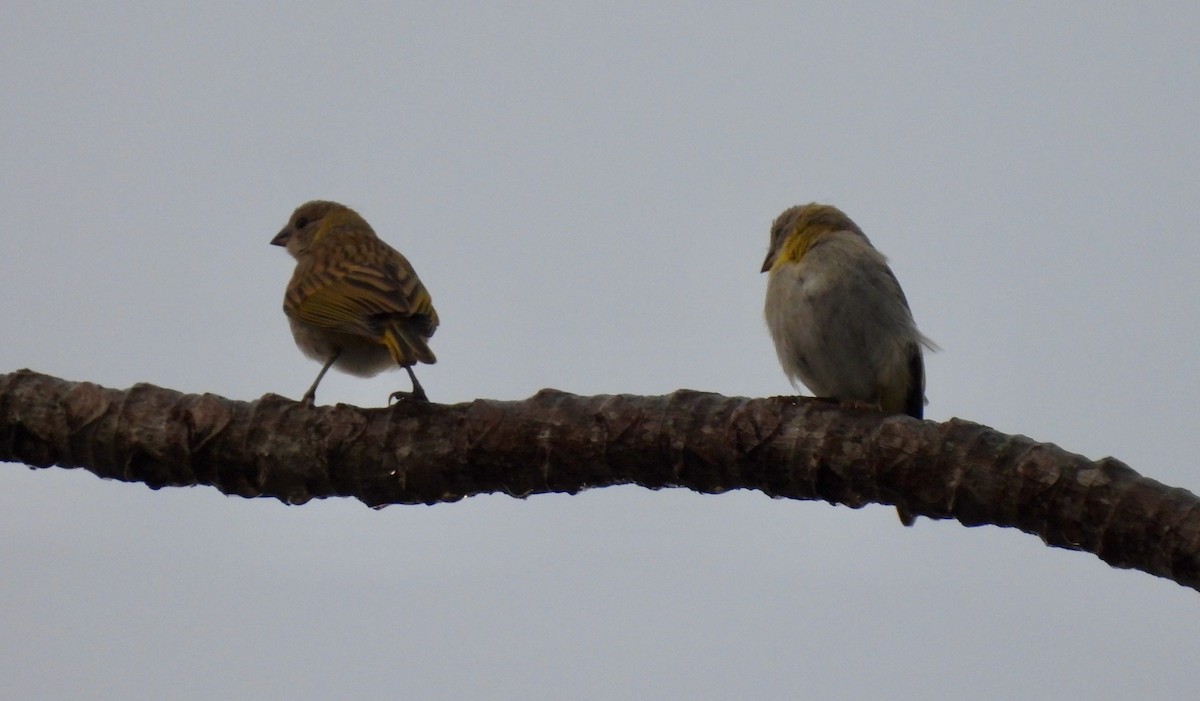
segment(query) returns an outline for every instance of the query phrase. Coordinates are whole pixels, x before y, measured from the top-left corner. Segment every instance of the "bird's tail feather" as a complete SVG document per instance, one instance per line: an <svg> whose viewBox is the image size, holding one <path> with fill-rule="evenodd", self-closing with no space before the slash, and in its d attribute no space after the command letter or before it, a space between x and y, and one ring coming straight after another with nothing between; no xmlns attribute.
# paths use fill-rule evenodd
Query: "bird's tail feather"
<svg viewBox="0 0 1200 701"><path fill-rule="evenodd" d="M420 335L403 323L394 323L385 328L383 332L383 342L392 358L400 366L410 366L418 362L432 364L436 362L436 358L424 339Z"/></svg>

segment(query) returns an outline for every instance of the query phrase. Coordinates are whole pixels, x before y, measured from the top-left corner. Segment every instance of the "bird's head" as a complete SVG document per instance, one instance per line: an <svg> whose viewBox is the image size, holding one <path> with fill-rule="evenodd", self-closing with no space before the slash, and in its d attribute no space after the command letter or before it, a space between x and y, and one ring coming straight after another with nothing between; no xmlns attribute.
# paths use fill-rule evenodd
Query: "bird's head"
<svg viewBox="0 0 1200 701"><path fill-rule="evenodd" d="M330 201L314 200L301 205L294 211L285 227L270 241L271 245L285 246L289 253L298 258L309 251L326 236L339 230L370 231L370 228L358 213L342 204Z"/></svg>
<svg viewBox="0 0 1200 701"><path fill-rule="evenodd" d="M779 215L772 224L769 250L763 264L762 272L766 272L781 264L799 261L810 248L824 235L841 231L849 231L865 237L860 228L843 212L834 206L816 203L810 203L789 208Z"/></svg>

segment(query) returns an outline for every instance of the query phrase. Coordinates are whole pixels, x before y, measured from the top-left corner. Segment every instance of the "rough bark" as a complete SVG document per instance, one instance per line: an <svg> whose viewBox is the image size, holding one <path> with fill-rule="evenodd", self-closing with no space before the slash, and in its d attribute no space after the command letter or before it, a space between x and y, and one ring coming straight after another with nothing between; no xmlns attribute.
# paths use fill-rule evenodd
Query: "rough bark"
<svg viewBox="0 0 1200 701"><path fill-rule="evenodd" d="M368 505L450 502L479 493L502 492L518 497L632 483L652 489L683 487L705 493L752 488L776 498L820 499L857 508L869 503L895 504L931 519L953 518L968 526L991 524L1038 534L1048 545L1092 552L1114 567L1135 568L1200 590L1200 502L1194 494L1141 476L1114 458L1093 461L1055 447L958 419L937 423L844 408L823 401L789 397L752 399L681 390L665 396L579 396L547 389L524 401L479 400L455 405L401 403L390 408L311 407L273 394L250 403L139 384L123 391L22 371L0 376L0 459L40 467L81 467L105 478L144 483L152 487L210 485L229 495L274 497L292 505L331 496L355 497Z"/></svg>

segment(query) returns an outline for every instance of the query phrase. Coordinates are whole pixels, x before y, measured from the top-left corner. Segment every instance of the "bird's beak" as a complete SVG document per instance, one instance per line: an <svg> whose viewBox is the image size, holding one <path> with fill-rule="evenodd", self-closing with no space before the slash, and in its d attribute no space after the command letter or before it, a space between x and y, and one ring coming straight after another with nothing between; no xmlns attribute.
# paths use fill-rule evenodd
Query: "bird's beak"
<svg viewBox="0 0 1200 701"><path fill-rule="evenodd" d="M291 236L291 231L285 228L285 229L279 232L270 242L271 245L286 246Z"/></svg>
<svg viewBox="0 0 1200 701"><path fill-rule="evenodd" d="M764 273L769 271L773 263L776 256L776 251L772 250L767 254L760 272Z"/></svg>

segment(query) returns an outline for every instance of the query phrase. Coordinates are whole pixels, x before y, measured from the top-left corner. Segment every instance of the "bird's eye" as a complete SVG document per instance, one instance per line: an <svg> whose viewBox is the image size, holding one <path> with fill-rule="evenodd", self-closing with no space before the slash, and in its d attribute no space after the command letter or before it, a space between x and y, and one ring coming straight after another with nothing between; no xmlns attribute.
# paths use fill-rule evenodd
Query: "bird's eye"
<svg viewBox="0 0 1200 701"><path fill-rule="evenodd" d="M303 229L310 221L305 217L301 217L296 220L295 228L299 229Z"/></svg>

